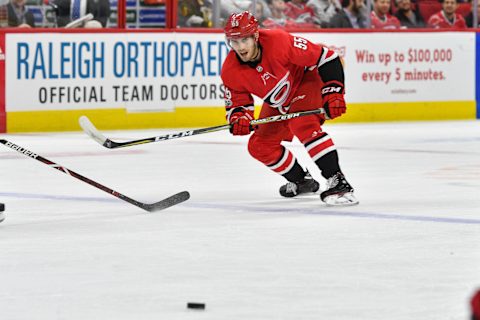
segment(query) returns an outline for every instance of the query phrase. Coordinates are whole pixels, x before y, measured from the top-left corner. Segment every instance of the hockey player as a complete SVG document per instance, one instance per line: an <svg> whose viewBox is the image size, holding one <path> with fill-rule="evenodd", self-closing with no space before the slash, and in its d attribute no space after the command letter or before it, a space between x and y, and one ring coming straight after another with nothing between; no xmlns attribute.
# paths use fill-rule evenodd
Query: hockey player
<svg viewBox="0 0 480 320"><path fill-rule="evenodd" d="M336 52L300 37L294 36L280 29L270 30L258 30L258 21L253 15L247 11L237 14L232 14L228 19L224 29L228 45L233 49L228 55L222 67L221 76L225 88L226 118L232 126L231 131L232 135L247 135L254 131L249 140L248 147L249 154L275 172L283 176L289 182L280 188L280 193L284 198L319 191L319 184L300 165L293 154L280 143L284 141L291 141L295 135L304 145L309 154L320 170L323 177L327 179L327 190L320 194L320 198L329 205L353 205L359 203L353 194L353 189L340 169L336 148L330 136L320 128L326 119L335 119L347 111L344 99L344 76L342 64ZM263 124L253 129L248 122L254 118L254 102L252 94L261 98L264 102L260 113L260 117L325 108L326 115L313 115L296 118L287 121Z"/></svg>

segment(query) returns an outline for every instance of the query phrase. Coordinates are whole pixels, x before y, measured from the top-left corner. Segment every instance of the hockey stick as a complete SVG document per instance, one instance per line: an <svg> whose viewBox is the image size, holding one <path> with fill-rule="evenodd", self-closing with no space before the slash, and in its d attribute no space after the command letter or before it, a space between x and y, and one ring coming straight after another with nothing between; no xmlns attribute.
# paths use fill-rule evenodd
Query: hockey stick
<svg viewBox="0 0 480 320"><path fill-rule="evenodd" d="M104 136L93 124L86 116L81 116L79 119L79 123L84 132L100 144L107 148L112 149L162 141L191 136L223 130L230 129L231 125L230 124L191 130L159 136L123 142L116 142ZM325 109L321 108L316 110L305 111L287 114L271 116L269 117L249 121L251 126L287 120L303 116L325 113Z"/></svg>
<svg viewBox="0 0 480 320"><path fill-rule="evenodd" d="M152 212L165 209L180 203L189 199L190 195L187 191L183 191L160 201L150 204L139 202L103 185L77 173L45 158L13 143L4 139L0 139L0 143L26 156L39 161L51 167L71 176L89 184L114 196L149 212Z"/></svg>

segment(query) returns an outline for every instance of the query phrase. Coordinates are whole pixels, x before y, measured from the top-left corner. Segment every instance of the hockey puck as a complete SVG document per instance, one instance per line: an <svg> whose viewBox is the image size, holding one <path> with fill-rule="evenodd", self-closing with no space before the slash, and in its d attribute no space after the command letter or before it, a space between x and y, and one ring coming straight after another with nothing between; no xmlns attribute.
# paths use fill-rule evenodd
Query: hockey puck
<svg viewBox="0 0 480 320"><path fill-rule="evenodd" d="M0 212L3 212L5 209L5 205L2 203L0 203Z"/></svg>
<svg viewBox="0 0 480 320"><path fill-rule="evenodd" d="M187 304L187 308L189 309L204 310L205 308L205 303L189 302Z"/></svg>

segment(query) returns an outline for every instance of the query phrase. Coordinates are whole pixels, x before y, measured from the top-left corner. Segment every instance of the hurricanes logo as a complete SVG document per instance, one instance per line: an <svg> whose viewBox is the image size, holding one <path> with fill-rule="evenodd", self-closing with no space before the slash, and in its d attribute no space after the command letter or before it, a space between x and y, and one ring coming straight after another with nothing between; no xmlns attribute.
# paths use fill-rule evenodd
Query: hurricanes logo
<svg viewBox="0 0 480 320"><path fill-rule="evenodd" d="M273 89L263 98L264 102L268 104L274 108L278 108L281 113L285 113L288 111L288 107L283 107L290 93L291 84L288 78L290 72L286 72L288 73L279 81L277 83Z"/></svg>

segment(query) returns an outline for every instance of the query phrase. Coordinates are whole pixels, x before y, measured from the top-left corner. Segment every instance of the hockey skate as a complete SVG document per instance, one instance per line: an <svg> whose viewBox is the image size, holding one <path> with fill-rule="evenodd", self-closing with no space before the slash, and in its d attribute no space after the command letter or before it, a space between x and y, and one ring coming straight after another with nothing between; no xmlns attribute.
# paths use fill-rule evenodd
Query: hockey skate
<svg viewBox="0 0 480 320"><path fill-rule="evenodd" d="M327 190L321 193L320 196L321 200L325 202L329 206L348 206L357 205L359 202L353 194L354 190L351 186L346 180L344 176L341 172L337 172L334 176L330 177L327 181Z"/></svg>
<svg viewBox="0 0 480 320"><path fill-rule="evenodd" d="M319 183L311 177L311 176L308 172L305 176L303 181L297 182L289 182L285 185L281 186L279 192L284 197L294 197L298 195L317 192L319 189Z"/></svg>

